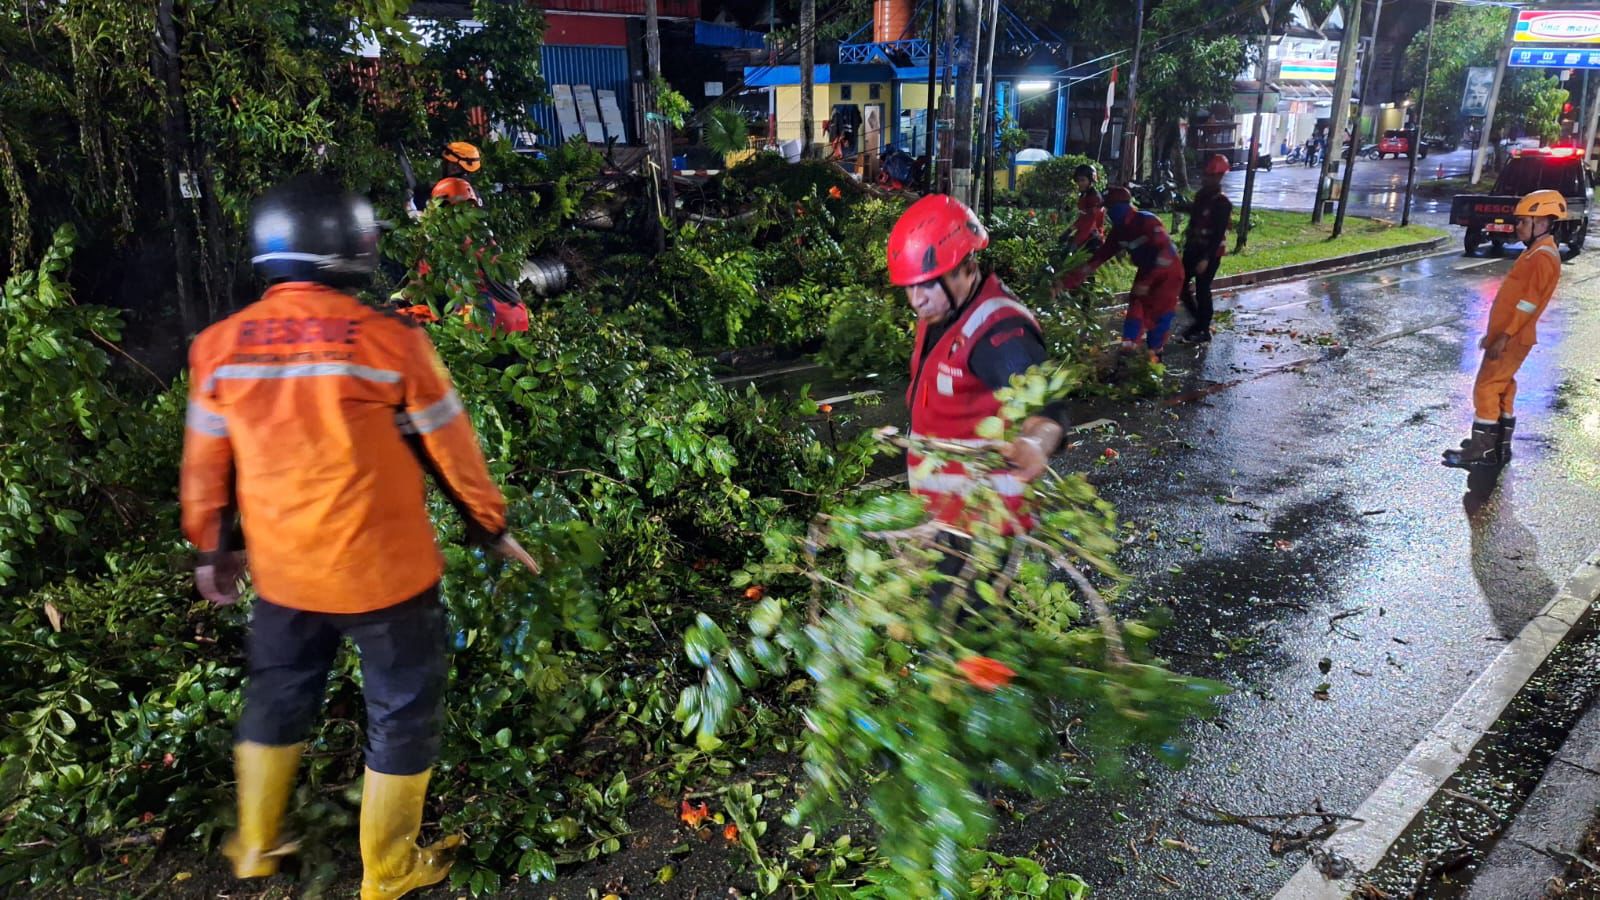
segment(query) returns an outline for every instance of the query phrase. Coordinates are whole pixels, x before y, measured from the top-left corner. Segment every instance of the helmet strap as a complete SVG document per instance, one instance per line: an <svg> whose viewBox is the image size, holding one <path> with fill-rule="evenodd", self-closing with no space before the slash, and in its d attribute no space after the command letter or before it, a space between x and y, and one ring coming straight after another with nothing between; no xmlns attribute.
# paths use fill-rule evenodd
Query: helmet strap
<svg viewBox="0 0 1600 900"><path fill-rule="evenodd" d="M978 294L986 278L980 267L970 289L964 297L958 302L948 279L948 273L938 277L941 287L951 302L951 314L952 318L959 316ZM957 266L958 269L964 267L966 260L963 260L962 266ZM971 255L966 259L971 259Z"/></svg>

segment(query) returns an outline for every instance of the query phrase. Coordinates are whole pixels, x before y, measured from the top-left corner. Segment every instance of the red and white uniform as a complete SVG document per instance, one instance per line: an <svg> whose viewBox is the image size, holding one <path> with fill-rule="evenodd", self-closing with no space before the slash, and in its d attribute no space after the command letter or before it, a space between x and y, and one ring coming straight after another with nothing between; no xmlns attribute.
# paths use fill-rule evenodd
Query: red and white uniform
<svg viewBox="0 0 1600 900"><path fill-rule="evenodd" d="M1001 411L995 388L978 373L983 366L974 366L974 353L985 353L994 359L997 349L1013 343L1038 347L1038 325L1032 313L1012 296L997 277L989 275L949 325L919 321L912 365L912 381L907 393L913 439L931 438L953 443L983 444L977 433L978 424ZM914 494L926 498L930 515L942 522L962 526L966 517L965 498L978 486L977 479L983 479L1000 495L1017 522L1002 525L1005 535L1033 527L1024 502L1025 483L1006 471L972 472L962 461L952 460L932 472L922 472L923 456L908 451L909 487Z"/></svg>

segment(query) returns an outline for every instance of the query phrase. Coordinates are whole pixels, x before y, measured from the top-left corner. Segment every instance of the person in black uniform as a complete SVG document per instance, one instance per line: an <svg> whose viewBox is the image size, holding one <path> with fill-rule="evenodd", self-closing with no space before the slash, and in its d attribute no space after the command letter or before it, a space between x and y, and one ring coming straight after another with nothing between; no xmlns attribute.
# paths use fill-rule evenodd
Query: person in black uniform
<svg viewBox="0 0 1600 900"><path fill-rule="evenodd" d="M1226 249L1226 236L1231 225L1232 205L1221 189L1222 178L1231 168L1225 156L1217 153L1208 160L1204 170L1201 190L1195 195L1184 239L1183 256L1185 280L1180 298L1194 321L1181 337L1184 342L1205 342L1211 339L1211 324L1214 311L1212 283Z"/></svg>

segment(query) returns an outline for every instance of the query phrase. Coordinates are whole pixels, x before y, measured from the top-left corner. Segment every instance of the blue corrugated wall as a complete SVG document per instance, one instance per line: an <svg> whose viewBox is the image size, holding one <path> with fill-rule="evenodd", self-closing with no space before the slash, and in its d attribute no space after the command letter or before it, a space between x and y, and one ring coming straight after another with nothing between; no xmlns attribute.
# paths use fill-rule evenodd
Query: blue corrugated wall
<svg viewBox="0 0 1600 900"><path fill-rule="evenodd" d="M637 135L633 134L632 92L628 50L622 47L570 46L547 46L542 47L541 72L547 84L591 85L597 92L602 89L615 91L626 129L628 142L637 142ZM572 137L561 133L554 103L532 107L531 117L541 127L541 143L554 143Z"/></svg>

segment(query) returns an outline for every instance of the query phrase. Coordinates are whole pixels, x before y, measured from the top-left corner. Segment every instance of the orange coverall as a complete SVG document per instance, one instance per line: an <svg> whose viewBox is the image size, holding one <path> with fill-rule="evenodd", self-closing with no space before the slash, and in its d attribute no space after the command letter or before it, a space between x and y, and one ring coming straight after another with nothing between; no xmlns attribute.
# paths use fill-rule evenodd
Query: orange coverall
<svg viewBox="0 0 1600 900"><path fill-rule="evenodd" d="M1551 298L1559 280L1561 261L1554 239L1547 234L1535 240L1518 258L1498 290L1490 312L1485 341L1492 342L1504 335L1510 337L1504 350L1497 359L1483 358L1474 387L1475 418L1482 422L1494 422L1514 415L1513 403L1516 391L1515 375L1536 341L1536 323Z"/></svg>
<svg viewBox="0 0 1600 900"><path fill-rule="evenodd" d="M232 511L237 509L248 546L250 568L259 595L277 605L315 613L362 613L387 608L417 596L438 582L444 569L425 504L424 470L429 471L463 515L473 536L492 543L506 532L505 504L491 479L473 429L443 365L422 329L406 317L370 308L338 290L311 283L285 283L272 286L258 302L205 330L190 347L191 381L180 490L184 534L203 554L221 550Z"/></svg>

